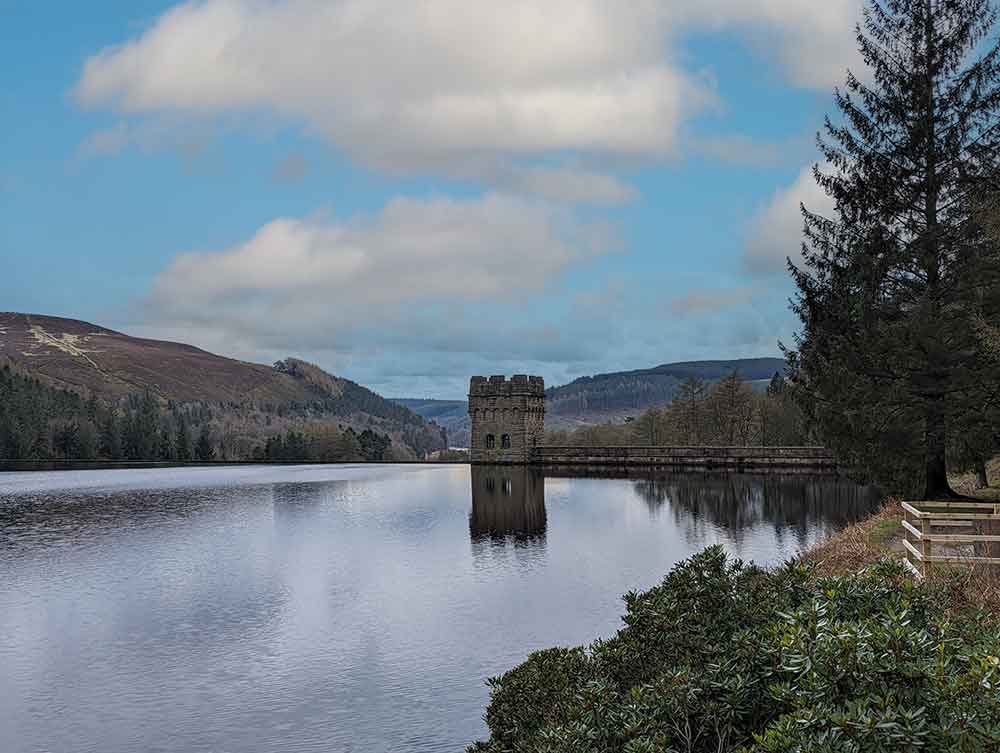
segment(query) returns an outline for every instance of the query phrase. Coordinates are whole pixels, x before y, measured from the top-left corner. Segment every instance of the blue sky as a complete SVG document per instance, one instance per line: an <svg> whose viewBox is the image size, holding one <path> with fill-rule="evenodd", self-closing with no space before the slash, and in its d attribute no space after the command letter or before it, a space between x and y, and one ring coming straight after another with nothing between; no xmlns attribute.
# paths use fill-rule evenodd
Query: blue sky
<svg viewBox="0 0 1000 753"><path fill-rule="evenodd" d="M513 0L508 3L462 0L210 0L186 3L144 1L59 4L0 0L0 309L80 318L134 334L186 341L226 355L262 362L297 355L389 395L460 397L471 373L539 373L555 384L586 374L691 359L771 355L795 331L783 258L798 254L798 201L824 212L830 206L809 178L816 132L848 65L855 65L852 35L859 0Z"/></svg>

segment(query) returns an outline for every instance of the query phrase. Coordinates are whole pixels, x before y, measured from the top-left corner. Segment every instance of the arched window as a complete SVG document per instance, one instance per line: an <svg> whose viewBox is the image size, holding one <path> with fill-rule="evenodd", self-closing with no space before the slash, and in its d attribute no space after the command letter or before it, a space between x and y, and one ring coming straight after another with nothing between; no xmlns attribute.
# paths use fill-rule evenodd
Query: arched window
<svg viewBox="0 0 1000 753"><path fill-rule="evenodd" d="M501 438L501 447L504 449L509 449L511 446L511 439L509 434L504 434Z"/></svg>
<svg viewBox="0 0 1000 753"><path fill-rule="evenodd" d="M486 436L486 445L487 449L495 449L495 437L492 433Z"/></svg>

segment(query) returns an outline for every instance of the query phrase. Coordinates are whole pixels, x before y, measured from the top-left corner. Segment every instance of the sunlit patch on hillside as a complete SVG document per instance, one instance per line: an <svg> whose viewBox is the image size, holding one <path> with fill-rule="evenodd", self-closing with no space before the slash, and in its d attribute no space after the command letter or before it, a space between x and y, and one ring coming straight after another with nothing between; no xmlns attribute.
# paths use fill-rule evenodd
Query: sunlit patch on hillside
<svg viewBox="0 0 1000 753"><path fill-rule="evenodd" d="M52 347L71 356L84 359L94 367L98 368L97 364L87 355L105 352L100 350L87 349L83 347L87 342L87 337L69 333L63 333L58 337L49 333L42 327L38 325L30 325L30 331L38 346L47 346ZM26 352L22 354L27 357L45 355L45 353L31 352Z"/></svg>

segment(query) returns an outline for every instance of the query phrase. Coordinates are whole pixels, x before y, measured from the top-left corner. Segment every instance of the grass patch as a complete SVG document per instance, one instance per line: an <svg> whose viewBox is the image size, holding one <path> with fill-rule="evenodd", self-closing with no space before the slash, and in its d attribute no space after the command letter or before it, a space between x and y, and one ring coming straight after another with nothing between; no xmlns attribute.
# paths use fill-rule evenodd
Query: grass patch
<svg viewBox="0 0 1000 753"><path fill-rule="evenodd" d="M817 576L832 576L854 573L887 557L902 558L902 546L897 544L902 538L902 529L900 522L903 517L903 510L899 500L891 499L875 514L846 528L803 554L801 559L815 564Z"/></svg>
<svg viewBox="0 0 1000 753"><path fill-rule="evenodd" d="M899 520L892 518L880 518L871 528L868 532L869 542L872 546L877 547L884 548L895 538L901 535L902 528Z"/></svg>

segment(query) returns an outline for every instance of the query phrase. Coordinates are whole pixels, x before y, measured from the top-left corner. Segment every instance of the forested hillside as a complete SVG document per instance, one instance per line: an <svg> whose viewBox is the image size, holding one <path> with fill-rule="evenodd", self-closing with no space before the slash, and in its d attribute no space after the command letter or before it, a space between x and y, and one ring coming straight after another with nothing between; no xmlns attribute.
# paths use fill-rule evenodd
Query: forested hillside
<svg viewBox="0 0 1000 753"><path fill-rule="evenodd" d="M80 321L23 314L0 313L0 364L6 364L5 388L16 405L7 406L3 458L46 458L85 457L188 460L182 433L204 429L215 459L236 460L265 456L277 459L414 459L447 446L443 428L347 379L336 377L300 359L289 358L268 366L224 358L187 345L132 337ZM146 411L146 434L156 412L161 438L154 450L147 440L130 446L126 440L132 415ZM174 450L161 437L173 436ZM112 438L117 430L123 447Z"/></svg>
<svg viewBox="0 0 1000 753"><path fill-rule="evenodd" d="M464 400L442 400L397 398L392 401L397 403L422 416L425 420L434 422L446 430L449 442L452 446L461 447L468 447L471 428L471 422L468 412L468 402Z"/></svg>
<svg viewBox="0 0 1000 753"><path fill-rule="evenodd" d="M358 432L352 427L312 421L294 422L295 416L284 408L275 412L238 405L203 402L161 404L149 391L126 398L115 408L93 397L86 399L71 391L52 388L5 365L0 368L0 459L25 460L94 459L152 461L270 460L277 461L381 461L397 459L408 452L388 435L367 429ZM282 430L288 424L302 427ZM258 431L247 429L256 424Z"/></svg>
<svg viewBox="0 0 1000 753"><path fill-rule="evenodd" d="M558 422L558 418L579 418L589 416L611 416L625 412L633 413L651 407L661 407L673 400L681 383L688 378L695 377L712 384L736 371L744 382L761 382L763 386L777 373L785 371L785 362L778 358L762 358L724 361L708 361L675 363L642 370L602 374L580 378L566 385L547 390L548 413Z"/></svg>

